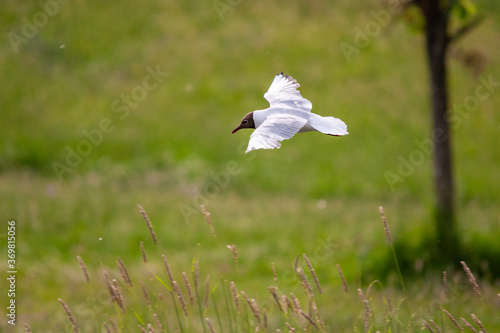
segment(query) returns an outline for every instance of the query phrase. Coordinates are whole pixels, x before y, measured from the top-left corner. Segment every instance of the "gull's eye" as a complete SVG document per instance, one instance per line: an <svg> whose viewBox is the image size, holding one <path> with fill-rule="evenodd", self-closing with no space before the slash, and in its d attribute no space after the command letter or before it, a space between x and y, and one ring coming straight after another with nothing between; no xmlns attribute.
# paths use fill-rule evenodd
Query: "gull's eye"
<svg viewBox="0 0 500 333"><path fill-rule="evenodd" d="M242 124L247 124L248 122L248 120L246 119L242 121Z"/></svg>

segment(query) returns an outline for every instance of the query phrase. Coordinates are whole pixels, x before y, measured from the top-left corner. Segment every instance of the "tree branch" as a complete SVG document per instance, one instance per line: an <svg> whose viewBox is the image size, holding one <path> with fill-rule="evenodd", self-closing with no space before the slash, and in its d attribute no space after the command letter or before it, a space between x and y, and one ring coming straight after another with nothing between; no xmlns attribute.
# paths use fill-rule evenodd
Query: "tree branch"
<svg viewBox="0 0 500 333"><path fill-rule="evenodd" d="M455 42L466 34L477 26L483 21L484 17L482 16L476 16L476 17L456 30L455 32L450 34L448 38L448 40L450 44L454 42Z"/></svg>

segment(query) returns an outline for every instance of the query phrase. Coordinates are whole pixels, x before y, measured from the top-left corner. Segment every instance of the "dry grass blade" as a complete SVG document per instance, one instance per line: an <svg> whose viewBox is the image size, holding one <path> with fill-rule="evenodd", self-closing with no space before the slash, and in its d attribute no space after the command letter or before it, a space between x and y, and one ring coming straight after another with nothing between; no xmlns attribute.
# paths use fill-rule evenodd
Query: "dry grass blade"
<svg viewBox="0 0 500 333"><path fill-rule="evenodd" d="M276 287L277 287L278 283L277 275L275 267L275 265L276 264L272 263L271 264L273 275L273 280Z"/></svg>
<svg viewBox="0 0 500 333"><path fill-rule="evenodd" d="M140 325L137 326L140 328L141 332L145 333L149 333L145 328Z"/></svg>
<svg viewBox="0 0 500 333"><path fill-rule="evenodd" d="M126 283L131 287L133 287L133 285L127 270L121 258L119 257L117 257L116 263L120 272L121 275L125 282Z"/></svg>
<svg viewBox="0 0 500 333"><path fill-rule="evenodd" d="M438 326L434 321L435 320L430 319L431 324L432 324L436 331L436 332L441 333L441 331Z"/></svg>
<svg viewBox="0 0 500 333"><path fill-rule="evenodd" d="M290 295L292 299L293 305L296 313L299 313L301 310L301 308L299 300L295 297L294 293L291 292Z"/></svg>
<svg viewBox="0 0 500 333"><path fill-rule="evenodd" d="M147 225L153 240L154 244L157 245L157 241L155 233L151 222L147 214L141 205L138 205L139 210L143 217Z"/></svg>
<svg viewBox="0 0 500 333"><path fill-rule="evenodd" d="M462 321L472 332L477 333L478 333L476 329L468 322L467 321L467 320L462 317L460 318Z"/></svg>
<svg viewBox="0 0 500 333"><path fill-rule="evenodd" d="M434 332L426 320L423 320L423 326L428 329L428 330L430 333L434 333Z"/></svg>
<svg viewBox="0 0 500 333"><path fill-rule="evenodd" d="M210 286L209 281L210 283L210 275L207 275L206 280L205 288L206 288L205 294L204 307L207 308L208 308L209 300Z"/></svg>
<svg viewBox="0 0 500 333"><path fill-rule="evenodd" d="M116 296L114 292L114 290L109 279L109 277L107 273L107 271L103 271L104 278L109 291L112 302L116 302Z"/></svg>
<svg viewBox="0 0 500 333"><path fill-rule="evenodd" d="M268 327L267 316L267 311L264 307L263 312L264 326L264 330L265 328L267 331Z"/></svg>
<svg viewBox="0 0 500 333"><path fill-rule="evenodd" d="M232 281L230 282L231 288L231 290L237 313L240 313L240 310L238 296L235 285L234 281Z"/></svg>
<svg viewBox="0 0 500 333"><path fill-rule="evenodd" d="M194 280L195 288L197 291L198 286L199 276L199 262L197 258L194 263Z"/></svg>
<svg viewBox="0 0 500 333"><path fill-rule="evenodd" d="M113 330L113 332L118 333L117 327L115 325L111 317L106 313L105 315L109 323L110 323Z"/></svg>
<svg viewBox="0 0 500 333"><path fill-rule="evenodd" d="M312 289L305 275L305 274L304 270L300 267L297 269L297 273L298 273L300 278L302 281L303 286L307 293L310 298L313 294Z"/></svg>
<svg viewBox="0 0 500 333"><path fill-rule="evenodd" d="M256 301L253 298L249 301L251 301L252 307L255 311L257 315L256 317L258 320L259 324L261 324L261 319L260 310L258 305Z"/></svg>
<svg viewBox="0 0 500 333"><path fill-rule="evenodd" d="M32 333L31 329L29 325L25 323L24 325L25 327L25 333Z"/></svg>
<svg viewBox="0 0 500 333"><path fill-rule="evenodd" d="M109 314L106 313L105 315L113 330L113 332L118 333L118 330Z"/></svg>
<svg viewBox="0 0 500 333"><path fill-rule="evenodd" d="M188 318L188 314L184 299L180 289L176 281L173 281L173 284L174 292L176 292L178 298L184 313L185 317Z"/></svg>
<svg viewBox="0 0 500 333"><path fill-rule="evenodd" d="M211 323L209 319L210 318L205 318L205 320L208 326L211 333L215 333L215 331L212 324Z"/></svg>
<svg viewBox="0 0 500 333"><path fill-rule="evenodd" d="M475 292L478 296L481 300L482 299L482 295L478 284L473 274L467 265L464 261L460 261L461 264L465 272L468 277L469 281L472 285Z"/></svg>
<svg viewBox="0 0 500 333"><path fill-rule="evenodd" d="M79 256L77 256L78 262L79 260L80 267L82 270L85 276L85 278L88 284L90 281L89 276L85 265L81 257Z"/></svg>
<svg viewBox="0 0 500 333"><path fill-rule="evenodd" d="M384 226L385 232L386 232L386 236L389 242L390 243L392 244L393 242L390 230L388 225L386 216L385 215L384 210L382 206L380 206L379 209Z"/></svg>
<svg viewBox="0 0 500 333"><path fill-rule="evenodd" d="M208 224L210 228L211 233L213 237L216 237L215 231L211 220L210 213L205 209L204 205L200 205L201 209L202 212L205 218L205 219Z"/></svg>
<svg viewBox="0 0 500 333"><path fill-rule="evenodd" d="M294 307L294 310L296 314L300 317L302 325L305 326L306 324L306 319L302 316L301 315L301 311L303 311L302 309L299 301L291 291L290 296L291 296Z"/></svg>
<svg viewBox="0 0 500 333"><path fill-rule="evenodd" d="M157 328L159 328L163 333L163 327L160 321L159 320L158 316L157 314L153 314L153 316L155 320L155 324Z"/></svg>
<svg viewBox="0 0 500 333"><path fill-rule="evenodd" d="M261 319L258 311L259 310L254 307L254 303L248 297L244 291L240 291L241 295L243 295L244 298L248 304L259 324L260 325L261 323Z"/></svg>
<svg viewBox="0 0 500 333"><path fill-rule="evenodd" d="M289 331L289 333L295 332L295 328L294 328L287 322L285 322L286 325Z"/></svg>
<svg viewBox="0 0 500 333"><path fill-rule="evenodd" d="M115 297L115 299L120 308L122 309L123 313L125 313L124 303L123 300L123 296L120 288L119 287L116 279L113 279L112 282L113 282L112 286Z"/></svg>
<svg viewBox="0 0 500 333"><path fill-rule="evenodd" d="M344 290L345 293L348 294L348 288L347 283L342 270L340 266L340 265L337 264L336 266L342 281Z"/></svg>
<svg viewBox="0 0 500 333"><path fill-rule="evenodd" d="M302 310L301 309L299 313L311 324L319 331L320 331L320 329L314 321Z"/></svg>
<svg viewBox="0 0 500 333"><path fill-rule="evenodd" d="M319 279L318 279L314 269L306 254L304 252L303 256L304 260L305 260L309 270L310 271L316 285L318 289L319 294L322 294L322 289L319 282Z"/></svg>
<svg viewBox="0 0 500 333"><path fill-rule="evenodd" d="M165 269L166 267L167 274L169 278L170 284L172 287L172 291L173 289L173 280L174 282L172 275L168 262L165 255L160 256L162 257L164 263Z"/></svg>
<svg viewBox="0 0 500 333"><path fill-rule="evenodd" d="M233 257L233 259L237 265L238 263L238 258L236 246L237 245L234 244L230 245L225 246L232 251Z"/></svg>
<svg viewBox="0 0 500 333"><path fill-rule="evenodd" d="M145 297L145 298L147 302L148 307L149 307L151 311L152 309L152 308L149 296L146 289L144 284L143 281L140 281L141 288Z"/></svg>
<svg viewBox="0 0 500 333"><path fill-rule="evenodd" d="M282 295L281 296L281 303L283 306L284 313L287 314L289 308L292 312L293 311L293 307L290 301L286 295L284 294Z"/></svg>
<svg viewBox="0 0 500 333"><path fill-rule="evenodd" d="M103 325L106 331L106 333L111 333L111 332L106 322L103 322Z"/></svg>
<svg viewBox="0 0 500 333"><path fill-rule="evenodd" d="M312 306L314 313L315 317L321 328L320 332L321 331L325 331L325 329L324 322L323 322L319 313L319 311L315 302L313 300L312 305Z"/></svg>
<svg viewBox="0 0 500 333"><path fill-rule="evenodd" d="M147 258L144 246L143 241L140 241L140 247L142 255L142 256L144 263L147 263Z"/></svg>
<svg viewBox="0 0 500 333"><path fill-rule="evenodd" d="M65 311L72 325L73 330L77 333L79 332L77 327L76 322L69 308L65 302L60 298L58 298L58 300L61 304Z"/></svg>
<svg viewBox="0 0 500 333"><path fill-rule="evenodd" d="M190 302L190 305L193 306L194 304L194 299L192 294L191 287L189 280L186 273L184 272L181 274L183 275L184 283L185 283L189 298Z"/></svg>
<svg viewBox="0 0 500 333"><path fill-rule="evenodd" d="M278 306L279 310L284 313L284 310L281 303L280 302L279 297L277 293L277 288L274 286L269 286L268 289L273 297L273 298Z"/></svg>
<svg viewBox="0 0 500 333"><path fill-rule="evenodd" d="M463 329L458 323L452 315L447 310L443 309L442 310L448 317L457 328L461 331L463 331Z"/></svg>
<svg viewBox="0 0 500 333"><path fill-rule="evenodd" d="M475 321L480 328L483 333L487 333L487 332L481 321L479 320L475 314L471 314L472 319Z"/></svg>

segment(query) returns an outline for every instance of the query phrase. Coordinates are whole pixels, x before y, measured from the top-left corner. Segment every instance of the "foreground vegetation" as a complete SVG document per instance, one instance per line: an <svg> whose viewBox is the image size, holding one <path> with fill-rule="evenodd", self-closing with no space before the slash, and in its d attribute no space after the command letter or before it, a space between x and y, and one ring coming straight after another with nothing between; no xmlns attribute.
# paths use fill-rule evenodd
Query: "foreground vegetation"
<svg viewBox="0 0 500 333"><path fill-rule="evenodd" d="M268 285L267 290L255 289L240 290L239 280L245 277L239 260L247 254L238 252L239 247L234 244L224 246L228 251L221 253L216 263L226 266L223 276L218 268L208 264L203 254L177 269L172 269L167 256L159 253L166 248L156 234L152 223L144 209L139 207L152 238L139 243L143 263L133 263L133 271L129 271L119 255L114 267L97 266L95 260L90 267L77 255L82 275L70 284L78 288L83 299L77 300L74 293L66 296L72 300L68 303L58 297L67 317L66 325L56 320L53 330L95 332L100 331L127 332L140 330L144 332L223 332L280 331L359 332L411 332L426 328L429 332L476 331L486 332L500 326L500 322L496 315L500 298L489 286L481 287L465 262L461 262L465 273L453 273L450 277L445 270L441 281L432 278L416 285L412 283L407 291L395 253L394 268L402 288L389 287L377 279L364 288L359 284L348 284L340 265L336 264L337 276L331 276L333 269L324 270L333 249L323 244L310 255L297 255L295 262L281 267L270 262L267 274L262 274ZM210 212L201 206L207 225L201 226L218 243ZM384 212L380 207L388 245L394 252L392 236ZM224 251L222 244L217 244L218 250ZM26 330L31 331L30 324L25 324ZM56 318L62 318L62 311Z"/></svg>
<svg viewBox="0 0 500 333"><path fill-rule="evenodd" d="M436 333L431 318L443 332L456 330L443 308L467 331L461 316L479 331L475 314L490 333L498 329L498 282L499 254L500 152L498 148L500 90L494 90L474 108L456 109L453 129L458 221L467 263L476 276L483 297L478 296L458 262L458 268L438 264L429 249L433 249L431 158L428 144L430 121L426 73L421 35L415 34L398 14L349 60L341 51L341 42L354 43L357 31L376 21L372 12L386 9L385 3L343 1L300 3L257 1L239 3L221 17L211 2L171 1L104 3L91 0L68 2L15 53L8 38L0 46L0 75L5 83L0 90L2 144L0 148L0 209L3 221L16 220L18 257L17 332L27 323L33 332L72 331L71 324L58 299L64 300L81 331L105 331L104 321L113 332L111 321L124 332L156 325L154 313L165 328L197 332L208 317L216 331L239 331L253 330L260 325L240 291L258 303L263 331L263 312L266 308L269 330L307 327L309 320L293 306L282 314L267 287L277 286L278 296L295 294L305 314L322 328L295 271L296 258L313 289L314 301L326 331L365 331L365 312L372 332L418 330L425 319ZM288 72L299 80L301 93L312 101L315 113L340 117L348 124L350 134L342 139L312 134L297 135L278 150L243 153L250 132L229 133L246 112L267 106L262 96L276 72ZM487 14L483 23L457 44L450 54L451 103L463 107L486 78L500 81L499 39L500 10L496 1L478 1L478 8ZM42 9L38 3L26 4L10 1L1 9L0 22L5 31L22 34L23 25ZM406 290L402 288L377 207L386 209ZM164 254L187 305L187 320L165 270ZM136 204L142 204L153 223L159 245L153 243ZM103 271L123 296L123 310L111 297ZM320 295L302 254L307 254L323 290ZM118 256L127 270L133 286L124 282L116 263ZM198 295L195 299L193 268L197 259L199 268ZM214 238L199 205L210 211L215 234ZM193 291L192 306L181 272L186 272ZM238 292L240 313L232 300L231 281ZM205 309L205 279L210 274L209 303ZM84 261L91 282L87 283L76 257ZM336 264L342 269L349 290L346 294ZM442 271L447 271L448 295L444 291ZM149 261L144 263L139 242L143 243ZM238 264L227 244L236 246ZM1 229L0 240L3 249L6 226ZM368 303L363 303L357 289L361 289ZM6 279L0 279L0 290L5 290ZM1 329L13 329L2 320ZM143 294L142 281L151 305ZM272 262L278 275L275 283Z"/></svg>

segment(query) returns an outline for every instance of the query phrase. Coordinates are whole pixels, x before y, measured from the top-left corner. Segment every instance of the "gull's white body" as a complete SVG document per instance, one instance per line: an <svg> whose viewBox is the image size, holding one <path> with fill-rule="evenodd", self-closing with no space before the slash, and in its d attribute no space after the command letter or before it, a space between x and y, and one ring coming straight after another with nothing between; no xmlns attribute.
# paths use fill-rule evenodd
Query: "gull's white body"
<svg viewBox="0 0 500 333"><path fill-rule="evenodd" d="M253 111L253 119L255 126L255 131L251 134L249 144L246 152L258 149L269 149L280 148L282 141L290 138L297 133L315 131L334 136L348 135L346 124L342 120L332 117L323 117L311 112L312 106L311 102L301 96L300 92L296 89L300 86L291 76L281 74L276 75L268 91L264 94L264 98L269 101L270 107L266 109L262 110Z"/></svg>

